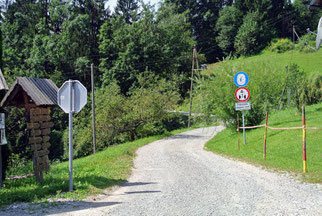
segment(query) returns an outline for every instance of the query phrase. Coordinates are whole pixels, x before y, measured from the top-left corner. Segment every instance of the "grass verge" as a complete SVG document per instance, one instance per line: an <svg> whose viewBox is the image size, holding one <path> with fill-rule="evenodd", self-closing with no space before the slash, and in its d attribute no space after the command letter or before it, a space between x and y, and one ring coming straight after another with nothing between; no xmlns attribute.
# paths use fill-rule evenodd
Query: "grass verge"
<svg viewBox="0 0 322 216"><path fill-rule="evenodd" d="M322 130L307 130L307 165L308 173L302 174L303 169L302 150L302 130L272 130L268 129L267 146L267 151L266 160L263 160L264 128L260 128L246 131L246 145L243 144L243 135L241 130L240 135L240 151L238 151L237 133L236 130L226 129L217 135L206 144L207 149L213 152L248 162L257 165L282 171L289 171L296 175L300 176L303 181L314 183L322 183ZM268 125L274 127L295 127L302 126L302 117L294 108L269 114ZM307 127L322 127L322 103L306 107L306 123Z"/></svg>
<svg viewBox="0 0 322 216"><path fill-rule="evenodd" d="M67 162L52 164L50 172L44 175L44 181L40 184L36 182L34 177L29 177L22 179L5 181L2 189L0 189L0 206L11 204L17 202L37 202L46 201L50 198L56 199L61 198L75 199L79 200L91 195L102 193L105 190L120 184L126 180L130 174L133 166L133 160L136 154L135 153L138 148L157 140L186 131L191 129L186 128L166 133L166 134L154 136L110 147L103 151L90 156L74 160L73 163L73 172L74 192L67 192L69 187L69 163Z"/></svg>

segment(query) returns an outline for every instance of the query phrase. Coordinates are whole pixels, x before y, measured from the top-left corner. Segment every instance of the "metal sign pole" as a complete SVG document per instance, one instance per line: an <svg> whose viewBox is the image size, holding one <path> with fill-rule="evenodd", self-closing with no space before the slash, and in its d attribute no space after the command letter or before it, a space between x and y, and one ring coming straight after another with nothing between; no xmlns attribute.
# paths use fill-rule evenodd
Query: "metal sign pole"
<svg viewBox="0 0 322 216"><path fill-rule="evenodd" d="M73 189L73 149L72 142L73 136L72 138L73 124L72 118L73 116L73 95L72 90L73 90L72 86L73 84L72 80L69 80L69 85L70 99L69 103L70 102L69 120L69 191L71 192Z"/></svg>
<svg viewBox="0 0 322 216"><path fill-rule="evenodd" d="M244 140L244 144L246 144L246 140L245 131L245 125L244 114L244 110L242 110L242 114L243 126L243 134Z"/></svg>

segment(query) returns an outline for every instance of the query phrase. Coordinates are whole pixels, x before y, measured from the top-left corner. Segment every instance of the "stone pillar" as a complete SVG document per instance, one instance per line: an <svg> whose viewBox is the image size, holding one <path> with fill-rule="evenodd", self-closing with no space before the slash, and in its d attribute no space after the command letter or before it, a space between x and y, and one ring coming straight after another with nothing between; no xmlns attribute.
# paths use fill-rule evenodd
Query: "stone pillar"
<svg viewBox="0 0 322 216"><path fill-rule="evenodd" d="M37 182L41 182L43 179L43 173L48 172L50 168L48 156L49 152L48 148L50 147L49 139L50 140L49 133L50 135L50 128L54 125L51 121L50 112L50 108L42 108L36 107L38 108L30 108L30 121L27 125L27 127L30 131L29 138L29 144L31 145L31 149L33 157L33 164L35 176Z"/></svg>

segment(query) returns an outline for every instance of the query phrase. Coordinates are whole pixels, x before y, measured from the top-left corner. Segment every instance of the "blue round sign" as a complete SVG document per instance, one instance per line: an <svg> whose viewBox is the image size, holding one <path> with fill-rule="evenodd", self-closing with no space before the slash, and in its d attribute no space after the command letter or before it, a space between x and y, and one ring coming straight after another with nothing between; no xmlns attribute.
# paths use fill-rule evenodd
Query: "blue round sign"
<svg viewBox="0 0 322 216"><path fill-rule="evenodd" d="M247 85L249 80L249 78L247 74L243 72L241 72L237 73L234 77L234 83L239 87L243 87Z"/></svg>

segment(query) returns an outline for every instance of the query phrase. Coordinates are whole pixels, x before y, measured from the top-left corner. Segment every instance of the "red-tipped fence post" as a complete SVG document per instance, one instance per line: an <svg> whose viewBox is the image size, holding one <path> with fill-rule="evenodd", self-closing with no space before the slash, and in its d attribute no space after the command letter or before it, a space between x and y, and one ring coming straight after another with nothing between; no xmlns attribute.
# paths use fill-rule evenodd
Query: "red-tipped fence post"
<svg viewBox="0 0 322 216"><path fill-rule="evenodd" d="M240 151L240 147L239 134L239 116L237 113L237 125L238 139L238 151Z"/></svg>
<svg viewBox="0 0 322 216"><path fill-rule="evenodd" d="M306 156L306 130L305 115L305 108L306 107L302 106L302 115L303 131L303 172L306 173L307 171Z"/></svg>
<svg viewBox="0 0 322 216"><path fill-rule="evenodd" d="M265 126L264 139L264 154L263 157L265 161L266 158L266 148L267 136L267 132L268 118L268 111L266 114Z"/></svg>

